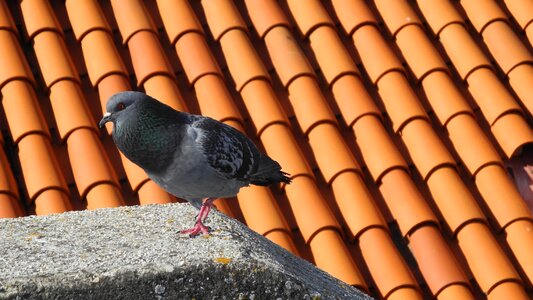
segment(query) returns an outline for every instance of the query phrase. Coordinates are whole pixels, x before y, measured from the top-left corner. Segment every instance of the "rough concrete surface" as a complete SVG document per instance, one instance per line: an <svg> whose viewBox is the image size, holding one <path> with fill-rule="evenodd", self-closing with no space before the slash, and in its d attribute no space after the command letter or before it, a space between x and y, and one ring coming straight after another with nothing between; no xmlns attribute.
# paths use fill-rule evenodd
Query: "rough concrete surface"
<svg viewBox="0 0 533 300"><path fill-rule="evenodd" d="M292 255L240 223L214 211L206 223L214 228L214 232L206 237L189 238L178 233L178 229L191 227L197 210L186 204L168 204L73 212L56 215L0 220L0 299L234 299L372 299L361 292L333 278L307 262Z"/></svg>

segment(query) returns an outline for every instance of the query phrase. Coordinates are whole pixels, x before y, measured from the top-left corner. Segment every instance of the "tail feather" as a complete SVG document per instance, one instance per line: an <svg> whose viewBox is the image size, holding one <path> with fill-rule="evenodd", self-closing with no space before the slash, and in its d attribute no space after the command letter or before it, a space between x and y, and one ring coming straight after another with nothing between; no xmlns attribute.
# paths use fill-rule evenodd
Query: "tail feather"
<svg viewBox="0 0 533 300"><path fill-rule="evenodd" d="M277 162L273 160L269 157L265 155L261 154L259 166L256 172L250 176L250 183L257 185L263 186L267 186L276 183L282 182L288 184L291 182L290 176L288 173L281 171L281 166Z"/></svg>

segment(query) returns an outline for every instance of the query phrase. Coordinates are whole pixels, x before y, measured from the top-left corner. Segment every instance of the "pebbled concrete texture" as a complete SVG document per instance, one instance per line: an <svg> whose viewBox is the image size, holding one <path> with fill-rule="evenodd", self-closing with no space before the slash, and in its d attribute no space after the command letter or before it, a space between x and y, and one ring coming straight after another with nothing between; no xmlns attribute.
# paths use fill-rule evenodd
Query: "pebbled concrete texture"
<svg viewBox="0 0 533 300"><path fill-rule="evenodd" d="M192 226L197 210L187 204L169 204L128 207L72 212L56 215L0 220L0 299L226 299L372 299L360 291L337 280L307 262L292 255L240 223L214 211L210 215L207 222L214 230L212 234L206 237L189 238L178 233L178 229L184 229Z"/></svg>

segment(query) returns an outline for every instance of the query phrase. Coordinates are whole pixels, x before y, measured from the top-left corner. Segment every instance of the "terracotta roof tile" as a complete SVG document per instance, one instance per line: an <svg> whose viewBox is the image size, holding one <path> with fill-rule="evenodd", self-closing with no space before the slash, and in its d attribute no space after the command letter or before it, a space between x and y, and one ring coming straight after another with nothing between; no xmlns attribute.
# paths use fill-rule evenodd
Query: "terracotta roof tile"
<svg viewBox="0 0 533 300"><path fill-rule="evenodd" d="M378 28L372 25L364 25L366 26L359 27L352 35L353 40L359 54L364 63L366 72L368 73L373 83L377 83L384 74L388 72L395 71L403 72L404 70L399 60L393 53L385 40L381 35Z"/></svg>
<svg viewBox="0 0 533 300"><path fill-rule="evenodd" d="M523 291L523 287L519 284L515 282L510 281L508 282L504 282L496 287L494 290L489 293L487 298L488 300L497 299L507 298L518 299L522 299L526 300L531 298Z"/></svg>
<svg viewBox="0 0 533 300"><path fill-rule="evenodd" d="M390 31L392 35L399 39L398 34L404 27L410 25L421 25L421 22L416 14L406 1L397 1L391 2L384 0L377 0L374 2L381 15ZM416 45L416 39L414 42Z"/></svg>
<svg viewBox="0 0 533 300"><path fill-rule="evenodd" d="M498 285L508 281L514 281L521 283L518 275L509 261L486 225L482 223L474 222L466 225L458 232L457 237L458 244L463 252L471 270L481 288L486 294L490 294L492 290L496 289ZM478 250L483 248L483 252ZM520 292L524 293L523 288Z"/></svg>
<svg viewBox="0 0 533 300"><path fill-rule="evenodd" d="M191 32L184 35L174 44L176 52L182 63L183 68L191 85L195 84L197 79L205 75L210 74L222 75L219 67L215 59L211 54L208 47L204 36L195 32Z"/></svg>
<svg viewBox="0 0 533 300"><path fill-rule="evenodd" d="M504 0L505 5L519 25L524 31L529 40L530 45L533 44L533 26L530 25L533 23L533 17L530 12L533 11L533 5L530 1L510 0Z"/></svg>
<svg viewBox="0 0 533 300"><path fill-rule="evenodd" d="M510 84L522 103L528 111L530 115L533 113L533 93L530 88L533 83L533 67L528 64L521 64L514 68L508 75Z"/></svg>
<svg viewBox="0 0 533 300"><path fill-rule="evenodd" d="M187 1L182 0L178 1L166 0L158 0L157 3L158 8L167 33L172 44L177 47L176 44L181 37L187 33L196 32L203 34L203 30L200 23L199 23ZM181 59L182 63L186 63L188 61ZM196 60L200 63L204 60ZM197 50L201 50L198 47Z"/></svg>
<svg viewBox="0 0 533 300"><path fill-rule="evenodd" d="M157 32L155 25L144 6L143 1L139 1L137 0L131 1L126 5L120 1L112 0L111 4L116 21L121 33L122 39L124 44L129 43L129 39L135 34L141 31L147 31L155 33Z"/></svg>
<svg viewBox="0 0 533 300"><path fill-rule="evenodd" d="M17 38L10 30L0 30L0 42L3 46L0 50L0 57L3 68L0 68L0 87L4 86L8 81L15 79L23 79L29 81L30 83L34 83L34 79L31 71L26 63L24 54L18 44Z"/></svg>
<svg viewBox="0 0 533 300"><path fill-rule="evenodd" d="M288 0L287 3L294 18L302 34L307 38L311 32L321 26L328 26L335 27L329 15L325 9L322 5L319 0L311 0L304 2L296 0Z"/></svg>
<svg viewBox="0 0 533 300"><path fill-rule="evenodd" d="M520 64L526 63L530 63L533 61L533 57L520 41L506 22L499 21L490 24L485 29L482 34L485 42L496 61L503 71L507 74L515 67Z"/></svg>
<svg viewBox="0 0 533 300"><path fill-rule="evenodd" d="M507 18L503 12L495 1L485 0L480 1L466 0L462 0L461 5L467 13L470 20L477 30L478 32L482 32L489 23L499 20L507 21Z"/></svg>
<svg viewBox="0 0 533 300"><path fill-rule="evenodd" d="M468 280L440 232L433 226L425 226L414 231L409 238L409 245L411 250L416 258L422 273L427 283L433 294L440 298L440 294L445 292L450 286L457 285L462 285L464 289L460 289L462 294L469 295L471 299L473 297L468 290ZM440 270L440 272L435 272L435 270Z"/></svg>
<svg viewBox="0 0 533 300"><path fill-rule="evenodd" d="M20 202L20 197L16 181L9 165L9 162L3 149L1 149L0 152L0 218L7 218L20 217L25 215Z"/></svg>
<svg viewBox="0 0 533 300"><path fill-rule="evenodd" d="M349 35L352 35L357 28L366 24L378 24L374 16L370 10L363 1L337 0L332 0L333 5L338 18L340 19L341 24Z"/></svg>
<svg viewBox="0 0 533 300"><path fill-rule="evenodd" d="M0 218L120 205L176 202L174 198L148 179L145 173L117 152L108 133L101 136L94 121L104 113L106 99L116 92L138 88L178 109L203 113L257 137L266 151L291 174L294 182L279 189L252 187L243 190L234 201L215 201L219 210L241 221L291 252L304 257L330 273L383 299L423 298L460 299L513 297L520 300L532 292L533 268L533 216L524 199L531 199L533 180L527 170L531 160L533 96L533 57L530 50L533 33L533 16L526 1L370 1L185 1L65 1L26 0L0 3L0 85L3 113L0 159Z"/></svg>
<svg viewBox="0 0 533 300"><path fill-rule="evenodd" d="M92 0L85 0L79 1L71 0L67 0L65 4L70 23L78 41L82 41L86 34L94 30L98 30L106 32L111 32L111 29L105 17L105 16L96 2ZM101 51L105 53L110 51ZM112 54L115 51L111 51Z"/></svg>
<svg viewBox="0 0 533 300"><path fill-rule="evenodd" d="M111 74L120 74L127 75L127 72L114 45L111 35L107 31L99 30L95 30L84 36L81 42L82 51L83 51L89 77L93 85L97 85L103 78Z"/></svg>
<svg viewBox="0 0 533 300"><path fill-rule="evenodd" d="M399 252L393 245L393 241L390 237L389 233L381 228L371 228L364 232L359 238L359 244L362 254L382 297L386 299L394 298L393 294L404 289L411 289L418 292L418 286L413 276L410 272ZM422 294L416 296L409 299L422 299ZM390 273L390 269L395 269L394 273Z"/></svg>
<svg viewBox="0 0 533 300"><path fill-rule="evenodd" d="M34 36L41 32L46 30L53 31L61 35L64 33L57 19L49 2L42 0L25 0L20 2L20 6L25 24L25 28L28 35L31 40Z"/></svg>
<svg viewBox="0 0 533 300"><path fill-rule="evenodd" d="M414 74L419 80L423 80L424 76L425 76L432 72L439 71L446 71L445 63L434 48L433 44L428 39L421 27L417 26L408 26L398 30L396 37L396 42ZM401 1L395 1L395 3L399 3Z"/></svg>

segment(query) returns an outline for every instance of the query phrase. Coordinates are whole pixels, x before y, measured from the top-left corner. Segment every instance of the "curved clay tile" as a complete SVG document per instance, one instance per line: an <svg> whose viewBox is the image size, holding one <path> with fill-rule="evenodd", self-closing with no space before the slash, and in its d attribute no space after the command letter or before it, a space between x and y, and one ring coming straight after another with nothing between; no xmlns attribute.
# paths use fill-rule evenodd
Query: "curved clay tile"
<svg viewBox="0 0 533 300"><path fill-rule="evenodd" d="M396 35L396 42L400 49L404 58L408 63L416 78L421 81L429 74L432 72L441 71L447 72L448 70L443 60L430 41L421 27L409 25L399 30ZM398 1L394 1L395 4Z"/></svg>
<svg viewBox="0 0 533 300"><path fill-rule="evenodd" d="M294 0L288 0L287 3L292 14L300 30L305 37L308 37L311 32L321 26L328 26L335 27L335 26L329 15L320 2L321 1L315 0L302 1Z"/></svg>
<svg viewBox="0 0 533 300"><path fill-rule="evenodd" d="M526 64L521 64L512 70L508 75L510 84L513 89L522 103L528 111L530 115L533 114L533 91L530 86L533 86L533 66Z"/></svg>
<svg viewBox="0 0 533 300"><path fill-rule="evenodd" d="M201 1L207 20L208 18L209 28L214 39L218 41L224 34L234 29L238 29L247 32L247 27L234 5L233 1L227 0L209 0L207 1Z"/></svg>
<svg viewBox="0 0 533 300"><path fill-rule="evenodd" d="M510 113L501 117L493 124L491 128L495 136L499 138L499 143L508 157L512 157L520 147L533 141L533 132L531 127L524 126L524 120L522 115L514 113Z"/></svg>
<svg viewBox="0 0 533 300"><path fill-rule="evenodd" d="M33 200L34 210L36 215L42 215L62 213L68 211L72 209L70 202L69 196L64 190L60 189L52 188L45 190L41 193Z"/></svg>
<svg viewBox="0 0 533 300"><path fill-rule="evenodd" d="M331 87L332 93L346 123L351 128L358 119L368 115L372 115L381 118L381 113L377 107L373 100L367 92L363 83L360 78L354 75L349 74L341 76L338 80L336 80Z"/></svg>
<svg viewBox="0 0 533 300"><path fill-rule="evenodd" d="M258 137L263 139L263 132L272 125L276 124L280 125L281 124L290 131L290 125L286 115L277 99L277 96L271 86L270 83L264 80L254 80L245 86L241 91L241 95L253 122ZM303 172L308 172L304 171L307 167L295 168Z"/></svg>
<svg viewBox="0 0 533 300"><path fill-rule="evenodd" d="M11 31L15 34L18 35L18 30L14 21L9 11L8 7L7 2L2 2L0 5L0 30L6 30Z"/></svg>
<svg viewBox="0 0 533 300"><path fill-rule="evenodd" d="M231 73L236 86L236 90L239 91L249 82L256 79L261 79L270 80L268 73L261 61L246 33L241 30L230 30L219 40L226 59L227 66Z"/></svg>
<svg viewBox="0 0 533 300"><path fill-rule="evenodd" d="M338 19L339 19L342 26L349 35L353 34L355 30L364 25L372 24L377 26L377 22L373 14L368 7L363 1L341 0L332 0L333 5L335 8L335 12Z"/></svg>
<svg viewBox="0 0 533 300"><path fill-rule="evenodd" d="M482 36L484 41L493 57L494 57L497 63L502 69L504 73L508 74L512 69L521 64L533 63L533 56L510 27L508 23L500 21L489 24L483 32Z"/></svg>
<svg viewBox="0 0 533 300"><path fill-rule="evenodd" d="M396 71L394 71L386 74L378 81L377 86L379 94L391 119L393 128L395 132L399 131L411 121L415 119L424 120L428 118L424 109L420 103L417 96L413 90L404 74Z"/></svg>
<svg viewBox="0 0 533 300"><path fill-rule="evenodd" d="M529 1L515 0L504 0L505 5L510 12L521 28L525 30L533 21L533 14L531 13L533 10L533 2Z"/></svg>
<svg viewBox="0 0 533 300"><path fill-rule="evenodd" d="M276 2L267 0L251 0L245 1L246 7L247 5L247 10L254 24L254 27L260 37L263 38L269 30L273 28L278 26L282 26L290 28L291 26L282 10Z"/></svg>
<svg viewBox="0 0 533 300"><path fill-rule="evenodd" d="M485 222L486 219L477 203L455 169L451 167L445 166L434 171L426 181L433 199L443 218L454 235L465 224L471 222Z"/></svg>
<svg viewBox="0 0 533 300"><path fill-rule="evenodd" d="M131 36L128 41L128 48L130 53L133 66L137 79L137 83L140 87L149 78L157 74L164 74L171 77L174 77L174 73L164 54L161 44L156 34L150 31L140 31Z"/></svg>
<svg viewBox="0 0 533 300"><path fill-rule="evenodd" d="M462 285L464 289L463 293L468 294L473 300L473 296L468 288L468 280L447 244L440 232L439 229L433 226L424 226L413 231L409 238L409 246L414 255L417 259L418 265L429 287L434 295L438 295L448 286L454 284ZM440 270L436 273L434 270Z"/></svg>
<svg viewBox="0 0 533 300"><path fill-rule="evenodd" d="M454 148L468 170L474 177L480 169L487 165L491 164L504 165L498 154L474 118L469 114L460 114L455 116L447 123L446 127L450 139L454 146Z"/></svg>
<svg viewBox="0 0 533 300"><path fill-rule="evenodd" d="M70 209L70 203L68 199L68 189L64 178L60 169L48 138L40 134L30 134L21 139L17 144L19 151L18 155L28 196L31 202L35 202L36 210L50 212L63 212ZM58 191L47 196L46 201L42 201L36 202L46 190L53 190ZM55 204L47 209L48 201Z"/></svg>
<svg viewBox="0 0 533 300"><path fill-rule="evenodd" d="M175 78L164 74L159 74L150 77L149 79L144 82L144 88L147 94L155 98L165 102L166 104L179 111L189 111L178 88Z"/></svg>
<svg viewBox="0 0 533 300"><path fill-rule="evenodd" d="M313 255L313 260L315 264L325 271L351 285L367 291L367 285L354 262L350 257L350 254L344 244L342 239L336 230L329 228L327 228L322 230L309 241L309 246Z"/></svg>
<svg viewBox="0 0 533 300"><path fill-rule="evenodd" d="M374 2L384 21L393 36L397 36L398 32L402 30L409 25L419 25L415 27L421 26L421 22L417 15L410 6L407 1L398 1L376 0ZM416 43L414 40L413 42L415 45Z"/></svg>
<svg viewBox="0 0 533 300"><path fill-rule="evenodd" d="M403 142L404 142L409 152L410 156L421 175L424 180L435 170L445 165L455 166L455 161L429 123L425 120L419 119L415 119L407 124L402 130L401 134Z"/></svg>
<svg viewBox="0 0 533 300"><path fill-rule="evenodd" d="M205 75L212 74L216 74L222 76L222 73L215 59L211 53L203 35L195 32L191 32L182 36L174 45L184 71L189 81L189 84L194 85L198 79Z"/></svg>
<svg viewBox="0 0 533 300"><path fill-rule="evenodd" d="M21 217L25 216L25 213L22 208L19 202L19 199L15 197L10 194L2 193L0 193L0 218L12 218Z"/></svg>
<svg viewBox="0 0 533 300"><path fill-rule="evenodd" d="M343 143L343 138L337 126L328 122L319 124L309 131L308 139L320 170L326 182L329 184L340 174L347 171L360 172L360 167L356 161L346 143ZM330 159L320 159L327 157Z"/></svg>
<svg viewBox="0 0 533 300"><path fill-rule="evenodd" d="M448 56L461 77L461 78L466 80L472 72L479 68L485 68L492 69L492 66L481 50L477 45L466 29L463 24L452 24L441 31L439 35L440 41L444 47Z"/></svg>
<svg viewBox="0 0 533 300"><path fill-rule="evenodd" d="M157 30L148 12L144 6L143 1L139 0L133 0L126 2L119 0L112 0L111 4L115 18L121 34L124 44L128 43L130 38L135 34L141 31L148 31L156 34Z"/></svg>
<svg viewBox="0 0 533 300"><path fill-rule="evenodd" d="M465 255L469 267L480 287L484 293L488 294L493 289L504 282L509 281L521 282L517 273L491 233L489 228L483 223L473 222L466 225L457 232L457 241L459 246ZM525 293L522 286L521 293Z"/></svg>
<svg viewBox="0 0 533 300"><path fill-rule="evenodd" d="M1 88L2 99L2 103L12 138L16 144L25 136L32 133L40 134L49 137L50 135L47 124L41 111L37 97L32 86L29 82L21 80L12 80Z"/></svg>
<svg viewBox="0 0 533 300"><path fill-rule="evenodd" d="M0 150L0 218L8 218L21 217L25 215L25 213L21 207L20 198L17 185L7 158L2 147Z"/></svg>
<svg viewBox="0 0 533 300"><path fill-rule="evenodd" d="M106 111L106 107L107 99L116 93L124 91L131 90L130 82L128 78L123 74L110 74L99 81L97 86L102 109L101 110L102 116ZM111 134L112 124L105 124L109 134Z"/></svg>
<svg viewBox="0 0 533 300"><path fill-rule="evenodd" d="M516 188L506 172L501 165L489 165L482 168L475 177L475 181L479 191L493 215L495 220L501 228L505 228L509 224L514 221L521 219L528 219L533 221L533 218L526 204L522 199Z"/></svg>
<svg viewBox="0 0 533 300"><path fill-rule="evenodd" d="M510 281L508 282L504 282L495 287L487 296L487 300L507 299L527 300L531 298L524 292L524 287L519 283Z"/></svg>
<svg viewBox="0 0 533 300"><path fill-rule="evenodd" d="M382 179L379 188L391 213L397 222L402 233L406 237L417 228L431 226L437 226L439 221L423 197L418 190L417 187L406 171L402 169L395 169L385 174ZM425 223L425 226L420 225Z"/></svg>
<svg viewBox="0 0 533 300"><path fill-rule="evenodd" d="M20 6L25 25L26 30L29 37L31 39L40 32L49 30L55 32L60 35L63 35L63 31L50 5L49 1L43 0L24 0L20 2Z"/></svg>
<svg viewBox="0 0 533 300"><path fill-rule="evenodd" d="M223 79L218 75L210 74L200 78L195 84L195 89L199 107L202 114L207 115L215 119L222 121L231 120L240 123L240 127L242 127L242 119L240 113L236 107ZM263 115L267 113L262 110Z"/></svg>
<svg viewBox="0 0 533 300"><path fill-rule="evenodd" d="M333 84L336 80L345 75L350 74L359 76L359 72L353 60L348 53L345 48L336 31L332 27L326 26L322 26L313 31L309 38L311 47L316 57L316 59L328 84Z"/></svg>
<svg viewBox="0 0 533 300"><path fill-rule="evenodd" d="M0 47L0 64L3 66L0 69L0 87L2 87L8 82L15 79L23 79L33 84L35 82L33 76L32 72L26 62L24 54L18 44L18 39L11 31L5 30L0 30L0 43L3 47Z"/></svg>
<svg viewBox="0 0 533 300"><path fill-rule="evenodd" d="M512 223L505 228L506 236L506 241L513 250L513 252L519 264L519 268L524 272L530 284L533 277L533 258L531 255L531 250L533 247L533 222L530 220L519 220Z"/></svg>
<svg viewBox="0 0 533 300"><path fill-rule="evenodd" d="M390 299L395 290L409 288L419 293L418 297L408 299L421 299L423 298L419 290L416 281L403 260L397 248L393 246L393 242L388 232L382 228L370 228L363 233L359 238L359 245L363 257L383 299Z"/></svg>
<svg viewBox="0 0 533 300"><path fill-rule="evenodd" d="M493 70L486 68L481 68L474 71L467 79L468 87L469 91L478 105L489 125L493 125L496 120L507 113L523 113L521 109L509 92L497 77ZM524 120L522 127L530 127ZM496 137L499 142L499 137Z"/></svg>
<svg viewBox="0 0 533 300"><path fill-rule="evenodd" d="M364 67L373 83L378 82L382 76L388 72L394 71L405 72L400 62L391 50L389 46L381 34L378 28L373 25L365 25L357 29L352 36L357 51L364 63Z"/></svg>
<svg viewBox="0 0 533 300"><path fill-rule="evenodd" d="M449 25L456 24L464 24L464 21L451 2L447 0L418 0L417 3L419 8L426 20L428 24L436 35L439 36L442 30Z"/></svg>
<svg viewBox="0 0 533 300"><path fill-rule="evenodd" d="M443 288L436 297L439 299L448 300L472 300L476 299L475 294L473 294L469 287L462 284L452 284Z"/></svg>
<svg viewBox="0 0 533 300"><path fill-rule="evenodd" d="M528 1L516 0L504 0L505 5L507 5L507 8L511 13L520 26L525 32L528 39L530 45L533 45L533 15L529 12L533 12L533 3Z"/></svg>
<svg viewBox="0 0 533 300"><path fill-rule="evenodd" d="M87 198L88 206L92 207L91 200L88 196L89 191L95 188L95 185L104 183L111 184L118 188L118 181L97 135L94 130L83 129L76 129L69 137L67 141L67 146L70 162L77 187L82 199ZM109 194L103 197L107 203L106 207L120 206L124 203L120 194Z"/></svg>
<svg viewBox="0 0 533 300"><path fill-rule="evenodd" d="M344 172L337 176L331 184L331 188L337 205L340 210L349 233L349 237L352 241L360 238L358 237L371 228L380 228L387 229L386 223L367 188L360 174L353 171Z"/></svg>
<svg viewBox="0 0 533 300"><path fill-rule="evenodd" d="M49 88L58 81L67 79L80 82L79 76L76 70L62 36L56 32L52 31L44 31L35 35L33 41L34 48L42 75L46 85Z"/></svg>
<svg viewBox="0 0 533 300"><path fill-rule="evenodd" d="M196 18L192 9L187 0L181 0L177 1L173 0L157 0L158 9L171 44L175 46L179 39L187 33L195 32L203 35L203 30L201 25Z"/></svg>
<svg viewBox="0 0 533 300"><path fill-rule="evenodd" d="M294 111L301 129L305 135L309 135L309 133L316 125L323 123L337 124L336 120L321 91L315 78L308 76L300 76L288 86L289 99Z"/></svg>
<svg viewBox="0 0 533 300"><path fill-rule="evenodd" d="M105 17L96 0L67 0L65 3L66 8L71 25L77 40L80 41L89 33L95 30L98 30L110 33L111 29Z"/></svg>
<svg viewBox="0 0 533 300"><path fill-rule="evenodd" d="M461 93L447 73L443 72L434 72L425 77L421 83L421 85L428 101L437 117L442 125L447 126L448 121L455 116L459 114L467 114L474 115L474 113Z"/></svg>
<svg viewBox="0 0 533 300"><path fill-rule="evenodd" d="M50 90L50 101L61 140L65 141L72 132L79 128L87 128L96 133L98 132L95 122L87 106L85 97L77 83L70 80L61 80L52 86Z"/></svg>
<svg viewBox="0 0 533 300"><path fill-rule="evenodd" d="M82 38L81 45L87 72L93 86L97 86L103 78L111 74L122 74L126 77L128 73L118 52L115 46L111 35L109 32L101 30L93 30Z"/></svg>
<svg viewBox="0 0 533 300"><path fill-rule="evenodd" d="M291 31L285 27L276 27L269 31L264 40L269 51L269 55L281 81L286 88L296 77L305 75L314 77L315 75L309 63L303 54Z"/></svg>
<svg viewBox="0 0 533 300"><path fill-rule="evenodd" d="M482 33L486 26L491 23L499 20L507 22L507 16L503 12L496 2L491 0L461 0L460 3L463 8L467 14L470 21L474 26L478 32Z"/></svg>

